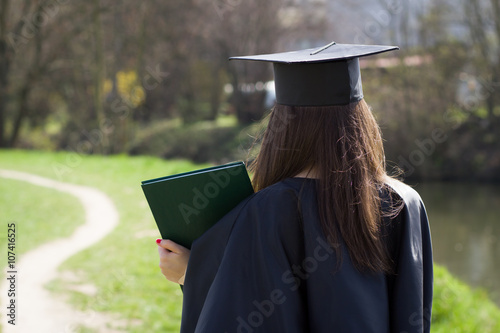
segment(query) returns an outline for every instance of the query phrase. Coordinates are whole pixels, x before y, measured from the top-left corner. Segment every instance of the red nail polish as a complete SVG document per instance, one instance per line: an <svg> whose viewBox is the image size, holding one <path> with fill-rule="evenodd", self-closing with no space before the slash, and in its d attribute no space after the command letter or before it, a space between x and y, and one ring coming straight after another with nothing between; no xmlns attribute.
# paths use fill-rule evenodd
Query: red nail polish
<svg viewBox="0 0 500 333"><path fill-rule="evenodd" d="M159 244L161 243L162 239L156 239L156 243Z"/></svg>

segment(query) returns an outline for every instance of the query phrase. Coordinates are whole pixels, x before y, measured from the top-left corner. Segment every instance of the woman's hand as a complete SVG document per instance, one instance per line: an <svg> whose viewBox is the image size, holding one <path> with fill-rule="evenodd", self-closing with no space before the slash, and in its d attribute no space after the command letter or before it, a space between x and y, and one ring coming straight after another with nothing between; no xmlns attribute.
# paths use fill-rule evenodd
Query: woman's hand
<svg viewBox="0 0 500 333"><path fill-rule="evenodd" d="M163 275L170 281L178 283L182 285L184 284L184 278L190 254L190 250L170 240L161 239L157 239L158 249L160 260L159 266Z"/></svg>

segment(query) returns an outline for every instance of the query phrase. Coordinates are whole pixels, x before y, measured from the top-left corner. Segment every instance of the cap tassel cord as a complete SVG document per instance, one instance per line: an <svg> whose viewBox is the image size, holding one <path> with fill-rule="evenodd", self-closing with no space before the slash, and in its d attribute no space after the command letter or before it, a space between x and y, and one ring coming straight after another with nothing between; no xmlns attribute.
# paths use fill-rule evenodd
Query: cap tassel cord
<svg viewBox="0 0 500 333"><path fill-rule="evenodd" d="M336 43L337 42L333 41L332 42L316 50L311 53L310 54L310 55L314 55L319 53L334 45L336 45Z"/></svg>

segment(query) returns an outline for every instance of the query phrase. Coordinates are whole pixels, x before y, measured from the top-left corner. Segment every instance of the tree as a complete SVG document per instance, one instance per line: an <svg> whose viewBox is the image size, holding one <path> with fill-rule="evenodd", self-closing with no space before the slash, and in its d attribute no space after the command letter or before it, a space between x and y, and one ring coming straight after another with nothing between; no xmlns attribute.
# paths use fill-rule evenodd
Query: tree
<svg viewBox="0 0 500 333"><path fill-rule="evenodd" d="M205 119L215 120L224 100L223 86L230 81L236 89L232 102L241 123L259 119L264 111L261 94L246 95L238 88L245 84L268 80L272 77L270 67L260 64L226 61L229 56L255 53L274 52L293 32L304 31L316 27L318 21L314 20L303 29L308 17L294 27L284 26L283 10L288 5L280 0L263 1L219 0L212 2L196 0L176 1L153 0L139 4L131 0L123 0L118 7L113 0L100 0L72 2L65 0L0 0L0 146L39 147L36 140L29 137L27 129L36 129L39 136L48 126L59 129L51 134L52 148L75 150L86 153L113 153L126 150L136 124L143 126L152 121L180 116L185 123ZM135 92L125 91L123 84L133 88Z"/></svg>
<svg viewBox="0 0 500 333"><path fill-rule="evenodd" d="M257 0L251 1L233 0L218 0L213 3L215 10L213 19L207 21L212 23L212 27L208 31L212 37L206 39L212 41L212 53L214 59L221 59L214 63L229 73L230 82L234 90L230 102L234 107L240 122L244 124L259 120L265 111L264 106L265 92L257 90L249 92L242 90L242 86L259 82L266 82L272 78L271 66L247 61L240 61L226 62L230 56L245 55L282 51L287 47L296 47L296 42L303 42L306 33L310 41L323 36L321 32L325 31L326 15L325 11L318 10L316 3L310 6L303 2L300 7L295 7L294 2L275 0ZM290 12L296 14L292 19ZM317 15L321 12L325 15Z"/></svg>
<svg viewBox="0 0 500 333"><path fill-rule="evenodd" d="M500 60L499 56L500 46L500 0L489 0L489 2L477 0L464 1L465 20L469 28L472 43L471 46L475 56L475 65L483 82L482 87L489 120L491 124L495 119L494 109L499 103L498 94L498 89L500 89Z"/></svg>
<svg viewBox="0 0 500 333"><path fill-rule="evenodd" d="M83 30L87 22L71 15L71 24L67 24L64 20L68 13L67 8L60 0L36 1L17 1L1 0L0 5L0 134L0 145L4 147L14 147L19 137L21 127L27 118L36 115L36 103L30 103L30 98L33 91L40 88L37 84L56 68L60 54L64 54L69 41ZM8 119L11 124L10 133L6 133L6 123ZM60 27L60 31L53 27Z"/></svg>

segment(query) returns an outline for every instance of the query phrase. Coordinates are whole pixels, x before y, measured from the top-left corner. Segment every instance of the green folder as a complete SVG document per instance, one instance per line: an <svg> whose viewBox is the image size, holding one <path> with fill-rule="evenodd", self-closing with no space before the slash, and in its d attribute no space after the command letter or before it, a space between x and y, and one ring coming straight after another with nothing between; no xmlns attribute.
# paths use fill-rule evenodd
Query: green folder
<svg viewBox="0 0 500 333"><path fill-rule="evenodd" d="M179 174L143 181L141 185L161 235L162 239L170 239L185 247L190 248L193 241L200 236L243 200L254 193L247 171L243 162L232 163Z"/></svg>

